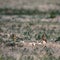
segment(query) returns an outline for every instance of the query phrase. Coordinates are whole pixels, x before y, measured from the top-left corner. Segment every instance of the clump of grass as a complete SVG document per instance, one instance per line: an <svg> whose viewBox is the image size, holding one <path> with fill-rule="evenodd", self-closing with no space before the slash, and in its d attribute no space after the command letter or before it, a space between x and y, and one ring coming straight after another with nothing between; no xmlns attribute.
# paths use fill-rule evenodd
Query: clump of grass
<svg viewBox="0 0 60 60"><path fill-rule="evenodd" d="M28 55L24 56L24 55L19 59L22 60L34 60L34 57L32 55Z"/></svg>
<svg viewBox="0 0 60 60"><path fill-rule="evenodd" d="M40 40L41 38L41 34L39 33L37 34L35 34L35 38L36 40Z"/></svg>
<svg viewBox="0 0 60 60"><path fill-rule="evenodd" d="M55 42L60 41L60 37L58 37L55 41Z"/></svg>
<svg viewBox="0 0 60 60"><path fill-rule="evenodd" d="M60 11L56 10L53 10L49 12L50 17L48 18L54 18L58 15L60 15Z"/></svg>
<svg viewBox="0 0 60 60"><path fill-rule="evenodd" d="M0 36L0 44L4 42L4 41Z"/></svg>
<svg viewBox="0 0 60 60"><path fill-rule="evenodd" d="M31 40L32 35L31 37L32 29L31 30L30 26L25 26L27 27L23 27L22 32L22 33L25 37L26 40Z"/></svg>
<svg viewBox="0 0 60 60"><path fill-rule="evenodd" d="M57 59L57 58L53 56L53 52L54 53L52 49L47 47L44 47L44 49L46 52L46 53L42 58L41 56L41 60L55 60L59 60L59 58Z"/></svg>
<svg viewBox="0 0 60 60"><path fill-rule="evenodd" d="M5 56L4 58L3 54L1 57L0 55L0 60L16 60L14 57L10 56Z"/></svg>
<svg viewBox="0 0 60 60"><path fill-rule="evenodd" d="M5 58L2 56L0 56L0 60L4 60Z"/></svg>
<svg viewBox="0 0 60 60"><path fill-rule="evenodd" d="M46 55L42 57L41 60L57 60L55 57L47 55Z"/></svg>

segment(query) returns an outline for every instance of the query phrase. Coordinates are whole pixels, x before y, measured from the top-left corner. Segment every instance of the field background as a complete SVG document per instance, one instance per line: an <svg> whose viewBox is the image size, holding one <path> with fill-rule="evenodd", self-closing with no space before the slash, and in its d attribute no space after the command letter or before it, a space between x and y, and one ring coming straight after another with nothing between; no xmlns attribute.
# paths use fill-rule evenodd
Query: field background
<svg viewBox="0 0 60 60"><path fill-rule="evenodd" d="M0 34L0 56L0 60L60 60L60 42L60 38L59 39L57 38L60 37L60 6L60 0L0 0L0 33L2 32L4 36L1 36ZM9 48L11 47L6 47L5 44L2 44L1 46L1 43L3 43L3 41L12 41L13 39L11 37L9 38L5 35L10 34L12 33L18 36L19 36L20 39L18 39L16 38L17 42L18 41L19 44L19 41L23 40L27 42L34 41L39 41L40 43L42 35L45 33L47 38L48 43L47 43L46 47L43 47L43 45L39 46L35 46L34 48L26 46L22 47L16 47L12 49ZM57 42L54 41L57 39L59 40L59 41Z"/></svg>

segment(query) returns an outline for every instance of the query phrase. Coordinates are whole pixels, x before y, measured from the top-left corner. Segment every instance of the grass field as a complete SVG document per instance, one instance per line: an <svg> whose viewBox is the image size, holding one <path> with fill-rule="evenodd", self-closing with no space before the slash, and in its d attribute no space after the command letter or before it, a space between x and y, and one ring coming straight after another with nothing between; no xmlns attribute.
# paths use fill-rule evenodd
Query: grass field
<svg viewBox="0 0 60 60"><path fill-rule="evenodd" d="M60 0L0 0L0 60L60 60ZM47 43L44 45L42 42L42 36L45 32L46 40L47 38ZM39 41L40 45L37 44ZM20 42L23 41L23 43ZM36 45L33 44L36 43ZM30 46L29 44L30 42ZM31 44L32 42L32 46Z"/></svg>

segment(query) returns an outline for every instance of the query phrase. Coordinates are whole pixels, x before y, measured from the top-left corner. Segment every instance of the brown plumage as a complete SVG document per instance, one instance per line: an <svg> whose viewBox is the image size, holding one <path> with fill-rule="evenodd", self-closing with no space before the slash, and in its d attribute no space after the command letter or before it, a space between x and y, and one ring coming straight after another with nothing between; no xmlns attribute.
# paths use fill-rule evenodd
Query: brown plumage
<svg viewBox="0 0 60 60"><path fill-rule="evenodd" d="M45 41L47 43L46 35L45 32L42 36L42 41Z"/></svg>

